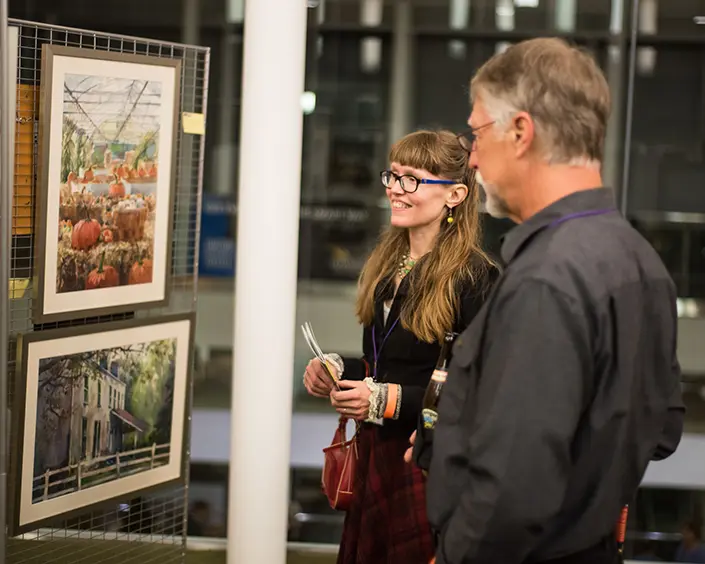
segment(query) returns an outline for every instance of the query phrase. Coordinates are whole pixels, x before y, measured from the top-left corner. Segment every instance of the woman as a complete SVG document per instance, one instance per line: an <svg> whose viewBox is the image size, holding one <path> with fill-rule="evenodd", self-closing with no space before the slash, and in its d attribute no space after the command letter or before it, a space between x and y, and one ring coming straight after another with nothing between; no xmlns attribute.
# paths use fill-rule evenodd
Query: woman
<svg viewBox="0 0 705 564"><path fill-rule="evenodd" d="M356 309L363 327L363 359L351 359L332 354L325 355L338 374L341 391L334 391L318 360L310 361L303 380L309 394L330 399L337 412L361 422L358 463L352 503L347 515L337 564L427 564L435 549L426 515L424 477L418 468L402 460L420 414L423 395L440 352L440 345L447 331L462 332L479 308L496 267L480 247L481 236L478 215L478 197L467 155L452 132L419 131L406 136L390 149L390 169L380 174L391 206L391 225L369 257L360 275Z"/></svg>

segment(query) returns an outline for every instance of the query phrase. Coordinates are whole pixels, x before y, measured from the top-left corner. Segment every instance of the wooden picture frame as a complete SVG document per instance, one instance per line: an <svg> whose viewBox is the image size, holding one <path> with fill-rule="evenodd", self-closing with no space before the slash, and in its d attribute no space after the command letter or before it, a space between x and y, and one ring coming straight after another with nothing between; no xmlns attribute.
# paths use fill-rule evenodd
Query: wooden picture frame
<svg viewBox="0 0 705 564"><path fill-rule="evenodd" d="M13 440L10 457L10 509L8 523L11 537L69 517L78 516L98 507L134 497L135 493L184 482L188 462L190 394L192 386L192 356L194 345L195 313L81 326L28 333L19 337L12 412Z"/></svg>
<svg viewBox="0 0 705 564"><path fill-rule="evenodd" d="M118 313L167 305L169 297L176 174L181 73L181 62L173 59L46 45L42 45L42 68L40 92L39 165L35 212L34 322L43 323Z"/></svg>

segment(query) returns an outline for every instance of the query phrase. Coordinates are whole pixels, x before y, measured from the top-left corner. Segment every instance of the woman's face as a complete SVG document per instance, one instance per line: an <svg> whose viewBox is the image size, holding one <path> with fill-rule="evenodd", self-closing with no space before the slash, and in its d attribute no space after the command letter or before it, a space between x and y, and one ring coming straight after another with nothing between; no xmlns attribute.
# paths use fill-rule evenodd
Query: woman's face
<svg viewBox="0 0 705 564"><path fill-rule="evenodd" d="M412 229L440 223L445 218L447 213L446 208L452 193L453 184L432 184L420 183L416 184L413 178L422 179L445 180L437 176L430 174L427 170L408 167L395 162L391 164L390 170L402 179L392 177L390 186L386 187L386 193L391 205L391 224L396 227ZM416 190L410 193L401 188L402 181L406 190Z"/></svg>

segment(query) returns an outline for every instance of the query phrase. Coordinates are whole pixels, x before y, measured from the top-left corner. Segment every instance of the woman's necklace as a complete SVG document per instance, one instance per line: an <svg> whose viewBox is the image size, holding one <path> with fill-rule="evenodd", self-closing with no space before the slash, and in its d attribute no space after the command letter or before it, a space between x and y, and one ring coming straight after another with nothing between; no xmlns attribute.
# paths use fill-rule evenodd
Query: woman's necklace
<svg viewBox="0 0 705 564"><path fill-rule="evenodd" d="M404 279L405 276L409 273L416 263L417 259L412 258L409 252L406 252L403 256L399 266L398 272L400 279Z"/></svg>

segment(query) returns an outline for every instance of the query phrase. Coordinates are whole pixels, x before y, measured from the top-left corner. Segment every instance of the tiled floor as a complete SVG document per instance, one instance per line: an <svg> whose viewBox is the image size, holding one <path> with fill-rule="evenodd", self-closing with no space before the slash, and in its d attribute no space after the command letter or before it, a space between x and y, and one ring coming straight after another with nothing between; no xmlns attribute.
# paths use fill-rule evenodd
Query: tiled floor
<svg viewBox="0 0 705 564"><path fill-rule="evenodd" d="M34 541L25 541L9 540L6 564L163 564L176 564L180 562L181 550L179 546L99 540L73 540ZM187 551L186 564L223 564L227 561L225 552L220 550L212 551ZM335 564L336 556L327 554L305 553L294 551L289 553L288 564Z"/></svg>
<svg viewBox="0 0 705 564"><path fill-rule="evenodd" d="M336 560L336 556L305 553L290 552L287 564L335 564ZM226 560L224 552L188 552L186 562L188 564L224 564Z"/></svg>

